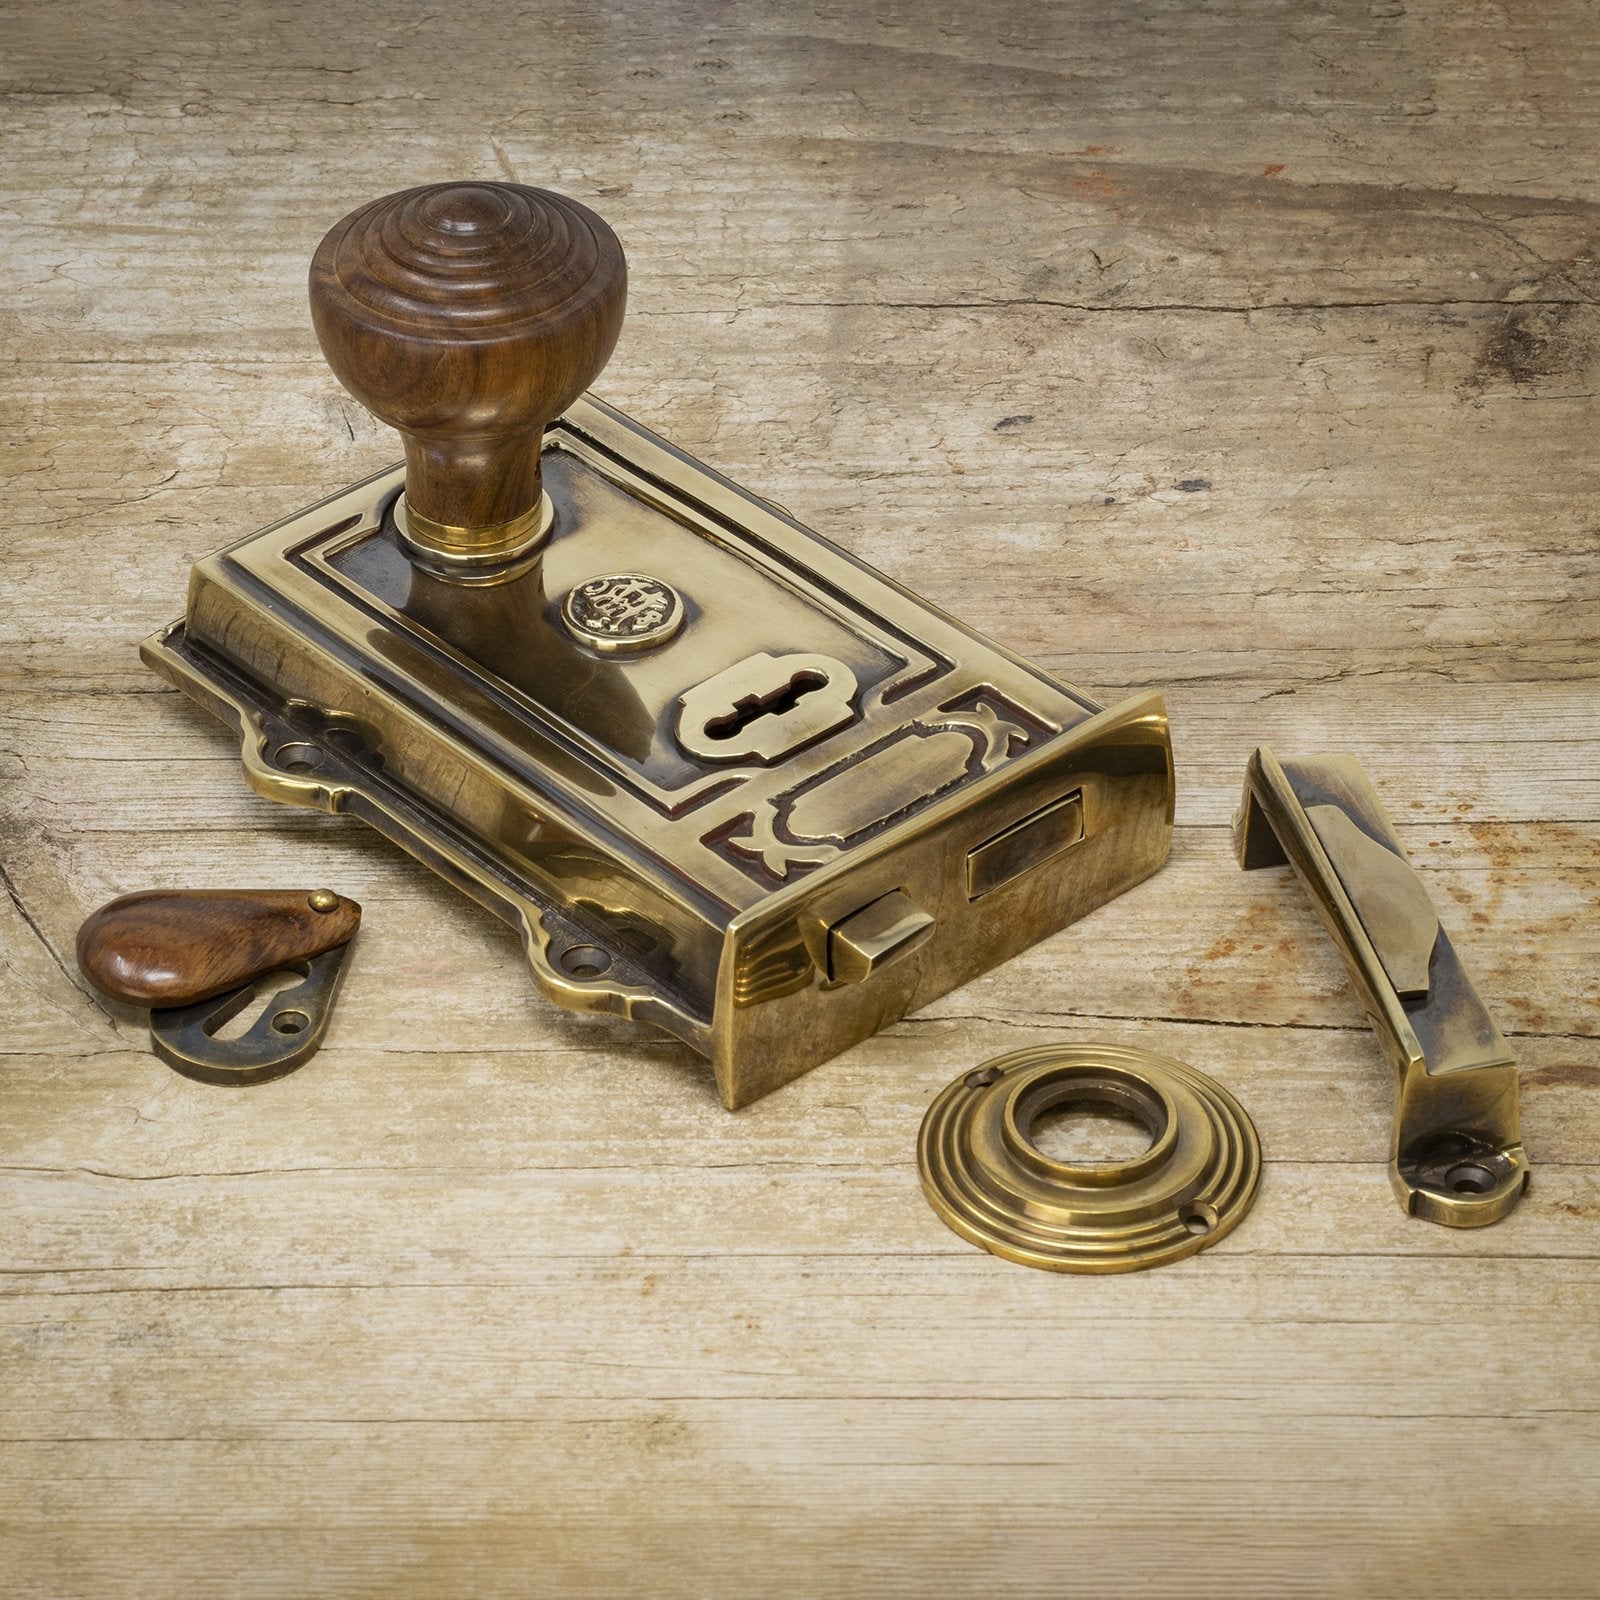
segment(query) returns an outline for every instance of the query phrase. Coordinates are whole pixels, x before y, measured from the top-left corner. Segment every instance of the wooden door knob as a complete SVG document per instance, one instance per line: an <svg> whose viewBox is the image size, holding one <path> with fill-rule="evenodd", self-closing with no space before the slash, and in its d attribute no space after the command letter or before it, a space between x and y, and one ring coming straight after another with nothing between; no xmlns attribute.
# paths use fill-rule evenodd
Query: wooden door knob
<svg viewBox="0 0 1600 1600"><path fill-rule="evenodd" d="M339 380L372 413L402 432L406 459L406 490L397 521L416 561L445 576L486 575L526 558L548 534L552 512L541 485L540 448L544 428L589 386L605 365L620 331L626 296L626 262L618 239L601 217L564 196L528 186L488 182L436 184L397 192L356 209L327 234L314 255L309 281L313 320L323 352Z"/></svg>

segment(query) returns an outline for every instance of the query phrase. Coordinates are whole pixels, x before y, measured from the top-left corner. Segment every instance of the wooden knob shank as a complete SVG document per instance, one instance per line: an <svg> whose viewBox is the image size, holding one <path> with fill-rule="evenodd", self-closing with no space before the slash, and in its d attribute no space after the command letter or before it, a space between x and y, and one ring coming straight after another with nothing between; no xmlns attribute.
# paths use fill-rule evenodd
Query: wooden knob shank
<svg viewBox="0 0 1600 1600"><path fill-rule="evenodd" d="M626 294L626 261L612 229L585 206L550 192L517 184L438 184L399 192L361 207L331 229L314 255L310 277L312 315L320 344L337 377L364 406L402 433L407 458L404 531L416 554L436 566L479 566L516 558L548 528L548 506L541 493L540 447L544 430L600 373L620 333Z"/></svg>

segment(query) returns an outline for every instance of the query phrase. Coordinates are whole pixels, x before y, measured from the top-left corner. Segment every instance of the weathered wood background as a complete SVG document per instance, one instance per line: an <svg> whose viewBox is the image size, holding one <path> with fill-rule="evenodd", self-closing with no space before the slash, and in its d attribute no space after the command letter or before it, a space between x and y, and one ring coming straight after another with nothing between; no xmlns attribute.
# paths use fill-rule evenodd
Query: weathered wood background
<svg viewBox="0 0 1600 1600"><path fill-rule="evenodd" d="M1596 377L1600 377L1600 15L1583 0L852 3L182 4L18 5L0 24L4 90L0 760L1 957L0 1587L12 1596L1593 1595L1600 1592L1600 934ZM139 668L135 642L179 613L191 560L394 459L395 441L341 394L314 348L304 270L319 235L355 202L422 180L502 176L559 187L604 211L631 253L632 315L600 393L923 593L1092 691L1168 690L1181 784L1172 864L1126 899L738 1116L719 1109L702 1066L680 1047L542 1004L507 931L356 824L274 808L245 791L226 735ZM1114 1279L1054 1277L991 1260L943 1229L918 1193L913 1140L925 1104L955 1071L1007 1047L1056 1038L1110 1038L1184 1056L1237 1092L1258 1120L1268 1168L1253 1215L1215 1250L1168 1270ZM1235 870L1226 833L1247 753L1257 743L1362 756L1519 1057L1534 1190L1506 1224L1466 1235L1404 1220L1385 1178L1390 1077L1334 955L1288 876ZM144 885L334 884L368 912L329 1045L295 1077L238 1094L186 1082L147 1053L141 1020L91 999L72 966L74 928L103 899Z"/></svg>

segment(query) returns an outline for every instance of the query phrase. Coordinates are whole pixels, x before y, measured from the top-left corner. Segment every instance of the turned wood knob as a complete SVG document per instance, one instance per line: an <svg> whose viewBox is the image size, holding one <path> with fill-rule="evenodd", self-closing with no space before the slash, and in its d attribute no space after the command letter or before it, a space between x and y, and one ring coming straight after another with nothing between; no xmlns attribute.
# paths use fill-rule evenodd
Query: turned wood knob
<svg viewBox="0 0 1600 1600"><path fill-rule="evenodd" d="M618 239L601 217L565 196L527 186L489 182L436 184L397 192L355 210L326 234L311 263L310 290L313 320L322 350L340 382L370 411L402 433L406 459L406 493L397 519L415 560L446 575L494 571L535 551L549 530L552 512L541 485L540 449L544 428L589 386L605 365L620 331L626 296L626 262Z"/></svg>
<svg viewBox="0 0 1600 1600"><path fill-rule="evenodd" d="M81 972L101 992L126 1003L157 1008L185 1006L228 991L277 968L291 967L350 941L361 919L361 905L328 889L310 890L150 890L123 896L98 909L79 928L76 954Z"/></svg>

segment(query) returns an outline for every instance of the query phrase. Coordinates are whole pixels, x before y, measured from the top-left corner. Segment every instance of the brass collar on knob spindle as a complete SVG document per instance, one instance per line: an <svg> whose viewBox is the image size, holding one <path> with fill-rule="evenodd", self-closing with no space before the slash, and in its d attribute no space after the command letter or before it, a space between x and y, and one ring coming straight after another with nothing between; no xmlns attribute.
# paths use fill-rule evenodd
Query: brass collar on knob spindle
<svg viewBox="0 0 1600 1600"><path fill-rule="evenodd" d="M542 550L554 525L554 507L549 495L541 490L538 501L527 511L509 521L477 528L441 524L416 512L403 494L393 507L396 530L413 562L431 574L460 582L499 582L528 570Z"/></svg>
<svg viewBox="0 0 1600 1600"><path fill-rule="evenodd" d="M586 207L550 191L503 183L453 183L401 191L361 207L328 232L312 260L310 287L313 319L322 349L337 377L370 412L401 431L406 453L406 491L395 512L396 530L412 560L430 572L466 583L496 581L530 565L551 533L557 514L541 483L540 452L544 430L602 371L620 331L626 296L626 262L610 226Z"/></svg>

